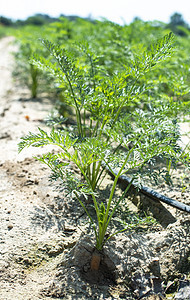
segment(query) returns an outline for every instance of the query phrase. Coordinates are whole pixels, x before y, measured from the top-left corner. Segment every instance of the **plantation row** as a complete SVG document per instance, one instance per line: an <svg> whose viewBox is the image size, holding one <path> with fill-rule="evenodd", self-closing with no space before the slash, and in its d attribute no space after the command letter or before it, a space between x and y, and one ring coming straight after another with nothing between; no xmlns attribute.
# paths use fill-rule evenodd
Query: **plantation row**
<svg viewBox="0 0 190 300"><path fill-rule="evenodd" d="M113 234L107 236L107 231L113 216L133 182L141 184L145 173L155 178L165 174L166 181L170 182L171 171L180 161L185 167L189 168L189 156L188 147L182 150L179 145L180 135L179 124L189 113L189 79L188 75L190 67L189 52L189 42L190 36L187 32L185 37L175 36L161 24L147 23L137 20L129 25L122 26L106 21L90 21L79 19L72 21L62 17L60 21L41 27L25 27L15 33L20 50L16 54L14 76L21 84L25 84L30 89L32 98L40 97L44 93L55 100L55 111L51 116L49 122L52 128L50 134L39 128L39 133L30 133L22 139L19 145L19 152L25 147L33 146L38 147L49 144L60 147L60 152L42 155L39 160L49 166L52 171L52 180L60 178L67 187L72 195L78 199L89 218L95 233L97 250L101 250L105 243ZM115 177L109 198L104 201L100 201L97 192L105 173L105 166L109 169ZM117 201L113 201L114 192L119 178L123 174L130 174L131 182ZM154 165L157 158L161 158L165 165L162 170L154 170ZM96 220L91 214L86 203L88 197L95 208ZM77 176L70 167L70 162L76 166L82 176ZM67 117L72 120L73 126L64 126ZM91 268L97 270L99 266L92 261ZM117 175L113 172L118 169Z"/></svg>

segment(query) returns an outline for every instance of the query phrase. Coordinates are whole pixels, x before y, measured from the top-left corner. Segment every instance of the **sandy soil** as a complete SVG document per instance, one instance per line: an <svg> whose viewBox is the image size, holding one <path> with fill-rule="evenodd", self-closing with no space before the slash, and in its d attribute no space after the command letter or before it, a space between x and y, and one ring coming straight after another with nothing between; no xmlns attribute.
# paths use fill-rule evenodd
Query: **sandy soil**
<svg viewBox="0 0 190 300"><path fill-rule="evenodd" d="M0 89L0 99L1 103L0 112L0 143L1 147L0 164L0 217L1 221L0 236L0 272L1 276L0 293L0 299L38 299L42 297L37 296L42 286L49 281L53 272L52 268L53 262L42 270L25 271L22 266L24 254L23 249L25 253L31 252L31 248L37 250L38 246L42 247L48 243L54 247L53 243L63 239L61 230L56 217L46 206L46 197L48 202L57 195L50 186L48 179L48 170L33 159L32 156L38 154L40 150L31 149L18 155L18 143L21 136L25 135L29 131L36 131L38 126L43 127L43 119L48 114L51 109L52 105L49 99L30 100L28 91L22 89L15 86L12 80L11 74L13 65L13 59L11 52L16 50L15 46L12 44L13 38L7 37L0 41L0 70L1 74ZM33 261L26 259L25 264L31 265ZM25 117L29 115L29 121Z"/></svg>
<svg viewBox="0 0 190 300"><path fill-rule="evenodd" d="M49 170L32 157L53 148L35 149L26 149L19 155L17 146L20 137L28 133L37 131L38 126L48 129L43 121L53 106L51 100L45 97L34 100L30 99L29 92L15 85L12 79L13 58L11 52L17 50L12 37L6 37L0 40L0 70L1 74L0 89L0 144L1 148L0 159L0 283L0 300L61 299L166 299L166 292L173 293L168 299L190 299L184 297L189 297L190 247L189 243L190 237L189 225L190 219L188 214L159 203L153 203L144 197L138 195L129 197L128 202L130 208L137 212L139 207L148 208L157 219L157 223L149 229L140 228L137 232L126 232L110 239L102 254L102 268L101 273L91 274L89 270L89 262L94 246L94 238L88 224L82 208L60 189L60 182L57 190L49 181ZM176 183L173 187L160 184L159 191L190 206L189 186L189 174L182 170L176 176ZM107 177L105 187L111 183L111 178ZM125 209L126 202L122 205Z"/></svg>

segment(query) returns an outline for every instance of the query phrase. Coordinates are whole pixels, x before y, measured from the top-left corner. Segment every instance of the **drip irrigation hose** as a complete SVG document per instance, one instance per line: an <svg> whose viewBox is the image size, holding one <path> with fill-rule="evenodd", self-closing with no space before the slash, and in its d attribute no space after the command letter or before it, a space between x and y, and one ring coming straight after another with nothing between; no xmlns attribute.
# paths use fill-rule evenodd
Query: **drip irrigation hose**
<svg viewBox="0 0 190 300"><path fill-rule="evenodd" d="M163 202L180 210L183 211L190 213L190 206L165 196L159 193L148 187L142 186L141 187L141 188L138 187L139 192L147 196L151 199ZM131 179L127 176L125 175L121 175L119 178L120 181L126 186L130 183ZM105 166L106 169L109 174L113 177L114 177L113 173L116 175L119 173L115 170L110 171L108 167ZM136 186L133 182L131 186L131 187L135 189L137 189L137 184Z"/></svg>

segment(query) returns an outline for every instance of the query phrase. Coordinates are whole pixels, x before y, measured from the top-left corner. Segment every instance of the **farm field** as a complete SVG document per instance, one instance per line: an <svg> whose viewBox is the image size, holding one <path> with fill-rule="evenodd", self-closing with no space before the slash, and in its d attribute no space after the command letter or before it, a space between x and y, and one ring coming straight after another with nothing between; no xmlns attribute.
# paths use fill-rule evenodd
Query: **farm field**
<svg viewBox="0 0 190 300"><path fill-rule="evenodd" d="M142 64L147 62L147 69L160 59L163 48L167 55L170 41L160 41L161 47L150 50L155 53L154 62L149 54L140 62L140 52L135 75L142 71L142 76L136 80L132 68L126 70L131 74L122 81L122 75L117 82L119 72L123 73L124 55L128 55L129 62L134 59L132 52L144 51L144 47L135 41L119 56L120 50L123 46L119 36L114 50L104 41L98 41L102 46L100 57L95 58L87 46L82 49L96 68L97 59L102 63L95 76L94 69L89 68L83 56L74 49L77 62L68 56L71 63L70 74L72 78L78 73L73 84L77 98L87 109L87 114L92 113L91 120L83 114L81 127L76 128L76 123L80 121L80 114L73 113L75 106L69 105L74 97L62 82L61 93L57 84L53 84L53 72L59 80L64 72L56 70L50 63L47 48L58 56L61 50L46 43L46 50L40 50L33 61L34 66L44 65L42 69L53 69L50 79L44 71L38 71L26 63L34 50L23 46L32 39L27 28L19 44L14 42L20 35L1 37L0 42L0 144L1 148L0 163L0 299L129 299L189 299L190 295L190 226L190 213L149 198L135 190L123 194L123 186L118 183L115 188L110 209L117 208L105 234L104 241L110 235L105 244L99 244L88 218L88 212L96 221L97 213L94 209L92 199L98 199L98 224L100 230L105 216L106 204L113 186L114 179L106 172L100 186L89 191L83 181L91 171L91 166L86 176L86 161L79 170L72 151L60 161L65 163L80 182L71 187L76 194L70 192L64 177L69 173L63 173L52 164L54 175L59 174L57 181L50 181L51 171L47 164L48 152L60 158L60 144L46 142L41 138L42 147L29 147L27 143L18 154L18 144L31 133L37 134L39 128L50 137L52 124L45 122L50 112L56 129L60 129L76 134L78 129L81 144L81 148L77 145L77 151L92 163L92 167L98 165L100 159L112 168L110 160L119 171L125 158L125 153L132 153L144 115L147 123L141 125L146 135L150 134L149 126L157 133L144 141L134 150L142 149L143 156L129 160L130 168L125 172L131 177L136 173L134 181L140 184L139 179L143 177L142 184L150 187L161 194L190 206L189 159L188 153L189 131L189 87L188 68L184 51L184 65L180 75L180 84L172 73L181 61L170 65L168 61L146 78ZM112 122L108 124L101 141L102 145L85 143L99 125L107 122L108 117L101 123L102 112L109 101L113 104L108 107L109 115L121 105L120 97L125 98L117 88L127 82L126 91L133 100L122 109L125 113L131 112L129 123L138 123L137 132L126 126L130 141L124 144L124 152L119 153L117 159L106 151L111 145L117 149L120 142L120 124L112 131ZM179 148L166 148L161 152L148 152L143 145L146 141L148 149L152 149L151 141L160 136L156 128L160 128L162 142L159 149L168 141L168 136L173 129L169 141L173 138L184 154L176 158ZM64 44L68 53L73 40L71 26L68 22L60 29L56 22L53 35L58 31L55 43ZM100 263L98 270L94 270L91 264L91 259L96 245L99 245ZM96 153L88 158L89 150L101 149L98 159L93 161ZM29 74L29 69L34 79L32 83L20 75ZM102 146L110 133L112 143L106 145L106 150ZM179 127L168 123L172 114ZM150 114L147 108L155 114L156 121L149 121ZM162 128L158 122L162 122L161 113L167 121ZM33 157L39 157L44 154L45 164ZM89 37L88 43L95 49L94 40ZM161 95L152 87L154 83L158 88ZM84 94L77 85L76 80L81 84ZM155 34L155 40L165 34ZM117 33L123 35L122 30L119 26ZM95 98L99 97L100 111ZM149 87L141 92L141 85ZM39 47L32 43L35 52ZM140 115L142 109L142 120L135 114ZM172 74L171 78L167 72L170 69ZM90 103L82 102L85 97ZM99 25L99 39L102 32ZM94 122L98 113L98 123ZM79 201L85 205L86 212ZM112 97L118 100L112 103ZM100 129L95 137L100 136ZM104 43L108 54L105 54ZM102 100L104 94L107 101ZM151 40L151 34L146 37ZM110 236L119 230L118 234ZM122 200L116 205L121 196ZM82 153L84 146L86 153ZM149 170L151 175L144 171ZM82 72L84 66L85 76ZM79 196L80 187L82 191ZM70 29L65 33L66 28Z"/></svg>

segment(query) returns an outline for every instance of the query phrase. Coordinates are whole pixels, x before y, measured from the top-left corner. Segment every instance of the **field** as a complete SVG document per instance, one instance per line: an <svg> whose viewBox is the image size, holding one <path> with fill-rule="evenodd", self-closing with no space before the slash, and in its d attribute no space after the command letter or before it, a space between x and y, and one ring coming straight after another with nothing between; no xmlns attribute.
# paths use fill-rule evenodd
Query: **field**
<svg viewBox="0 0 190 300"><path fill-rule="evenodd" d="M175 42L179 48L178 53L171 54L170 35L167 30L137 23L127 27L126 33L121 27L104 22L98 25L98 29L81 21L76 27L62 19L63 25L56 23L42 30L27 28L15 32L14 36L8 36L0 38L0 69L1 73L0 92L0 143L1 147L0 164L0 255L0 299L129 299L190 299L190 246L189 213L144 195L139 191L142 184L170 198L190 207L189 160L189 111L188 42L190 35L184 38L176 37ZM127 174L139 188L131 188L126 192L122 182L112 172L116 169L122 174ZM37 38L49 36L55 44L65 46L65 52L45 42L45 48L41 47ZM73 45L73 38L88 29L88 44ZM61 71L55 66L56 58L62 57L66 52ZM94 269L91 258L96 253L101 265ZM142 29L145 45L139 42L138 29ZM113 39L114 43L108 42L103 34L106 30ZM111 170L112 176L108 172L98 171L104 168L103 162ZM48 51L56 54L51 63ZM91 60L88 66L83 53ZM159 42L150 47L153 38ZM127 42L120 38L131 35ZM68 90L67 79L73 89ZM18 143L23 150L18 153ZM99 52L96 57L92 50ZM55 180L50 180L52 172ZM55 84L53 78L54 74L57 79ZM126 58L129 64L124 66ZM52 126L57 134L52 133ZM65 135L63 144L62 131ZM69 56L71 51L75 56ZM97 35L97 40L92 39Z"/></svg>

